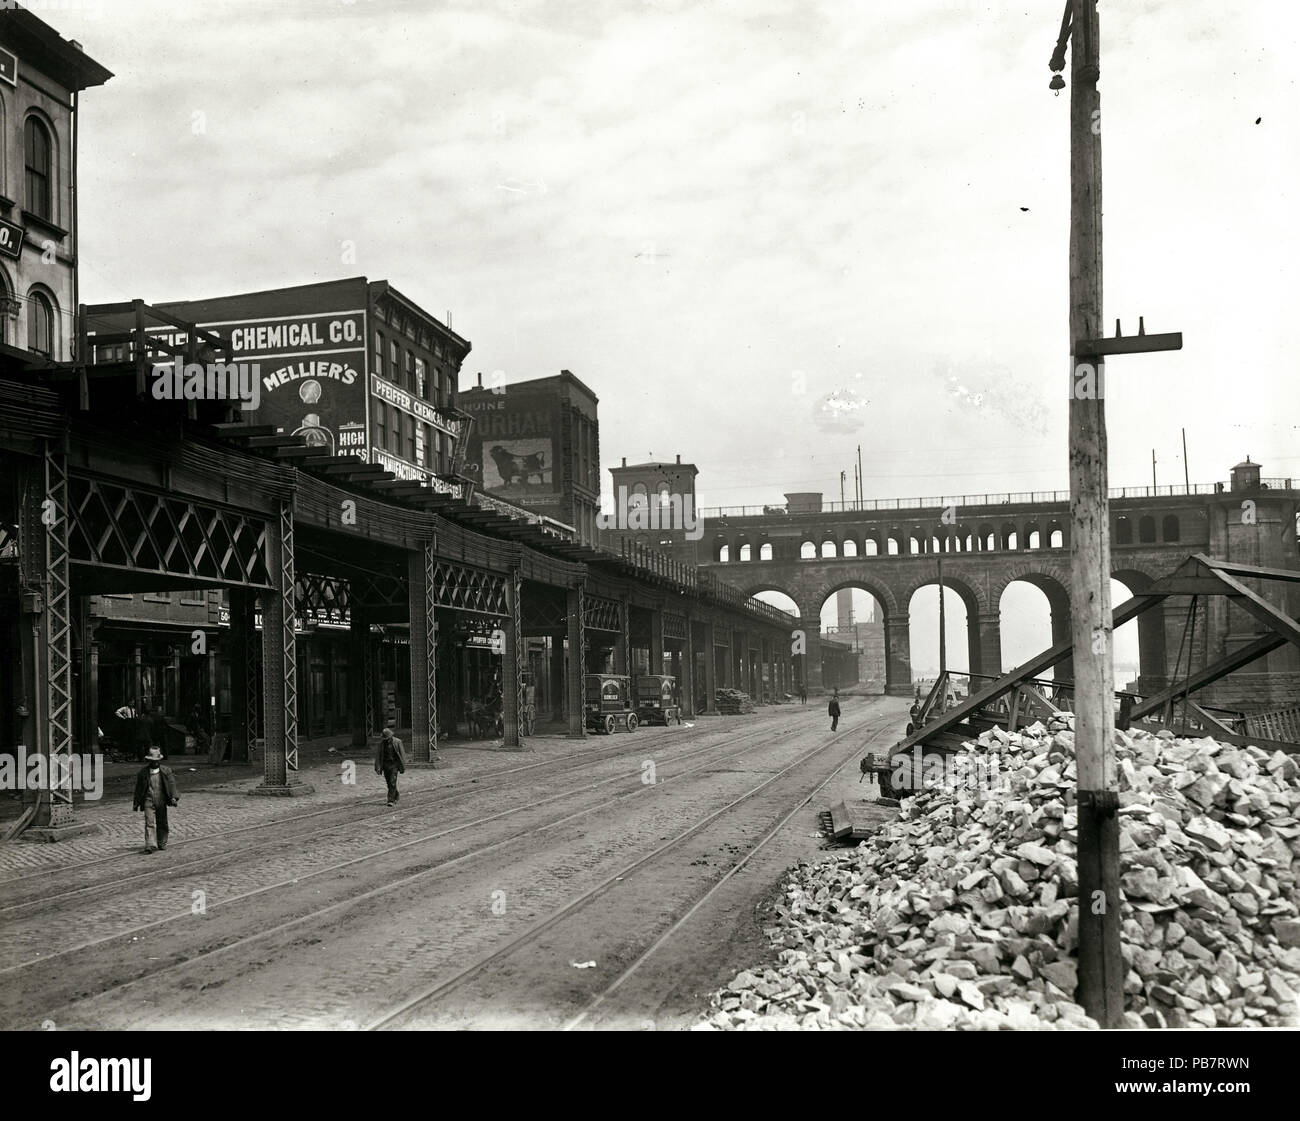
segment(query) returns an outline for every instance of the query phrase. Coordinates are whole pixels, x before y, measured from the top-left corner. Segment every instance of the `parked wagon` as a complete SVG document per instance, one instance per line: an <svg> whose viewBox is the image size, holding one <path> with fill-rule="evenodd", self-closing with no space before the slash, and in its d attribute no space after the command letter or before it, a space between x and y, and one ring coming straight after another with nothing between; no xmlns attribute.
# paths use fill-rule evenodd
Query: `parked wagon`
<svg viewBox="0 0 1300 1121"><path fill-rule="evenodd" d="M638 675L635 682L637 701L636 707L641 724L662 724L666 726L674 719L681 724L681 712L677 697L677 686L675 677L671 675Z"/></svg>
<svg viewBox="0 0 1300 1121"><path fill-rule="evenodd" d="M589 730L611 734L620 726L630 732L637 728L639 721L633 697L631 678L625 675L609 674L584 674L584 708L585 726Z"/></svg>

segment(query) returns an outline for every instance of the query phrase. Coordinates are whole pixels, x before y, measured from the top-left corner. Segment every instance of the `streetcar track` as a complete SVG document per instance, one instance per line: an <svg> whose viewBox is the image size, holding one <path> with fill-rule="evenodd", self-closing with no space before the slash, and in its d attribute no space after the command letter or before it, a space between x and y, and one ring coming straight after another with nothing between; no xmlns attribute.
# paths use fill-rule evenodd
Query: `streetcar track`
<svg viewBox="0 0 1300 1121"><path fill-rule="evenodd" d="M650 785L641 784L614 797L524 831L510 834L501 840L433 865L370 890L285 921L275 926L227 943L168 966L152 969L145 976L154 977L270 936L283 930L392 891L427 876L451 868L527 837L587 815L648 790L653 790L706 769L714 760L709 760ZM617 781L627 781L628 776L616 775L581 788L564 791L533 803L504 810L494 814L306 873L207 905L210 910L334 872L401 850L510 816ZM123 939L194 915L188 910L17 964L0 968L1 975L48 963L61 957ZM759 741L750 743L732 754L736 756L773 745L791 732L787 729ZM145 977L139 977L96 993L100 996L137 983ZM730 740L700 750L706 752L729 745Z"/></svg>
<svg viewBox="0 0 1300 1121"><path fill-rule="evenodd" d="M589 1002L579 1014L564 1025L563 1031L574 1030L590 1017L608 998L640 969L643 964L658 951L734 876L738 873L771 841L776 838L797 813L838 776L856 756L857 751L868 746L888 729L889 724L879 729L866 740L808 794L800 798L794 807L770 829L667 930L648 947L611 983Z"/></svg>
<svg viewBox="0 0 1300 1121"><path fill-rule="evenodd" d="M330 814L350 814L345 818L304 831L276 837L272 843L296 843L365 821L388 819L447 803L476 785L482 790L494 790L502 784L481 781L505 777L540 768L569 762L574 765L551 773L557 778L606 761L637 753L637 745L604 752L597 748L580 753L584 758L569 755L489 772L428 791L408 795L409 801L385 813L364 812L377 808L367 802L328 807L282 820L250 824L227 831L180 840L175 845L194 844L241 833L289 825ZM264 842L258 841L235 849L226 849L179 863L156 864L140 872L56 892L32 896L0 905L1 916L24 908L35 908L95 892L106 892L141 880L232 860L249 853L265 851ZM9 887L34 879L46 880L59 872L78 872L87 867L116 860L128 860L139 854L134 850L130 853L119 853L78 864L0 881L0 895ZM741 733L714 744L693 749L703 751L735 742ZM649 746L656 746L660 741L656 739Z"/></svg>
<svg viewBox="0 0 1300 1121"><path fill-rule="evenodd" d="M797 759L739 797L701 819L671 839L601 881L506 942L481 955L464 968L402 1002L365 1026L364 1030L371 1031L387 1027L419 1006L447 995L481 973L489 965L534 941L553 926L601 896L635 872L696 834L793 771L829 749L854 732L861 732L860 728L848 728L837 736L803 754ZM866 742L872 742L896 722L896 717L892 714L883 719ZM811 795L806 795L798 805L803 805ZM833 774L843 769L846 760Z"/></svg>

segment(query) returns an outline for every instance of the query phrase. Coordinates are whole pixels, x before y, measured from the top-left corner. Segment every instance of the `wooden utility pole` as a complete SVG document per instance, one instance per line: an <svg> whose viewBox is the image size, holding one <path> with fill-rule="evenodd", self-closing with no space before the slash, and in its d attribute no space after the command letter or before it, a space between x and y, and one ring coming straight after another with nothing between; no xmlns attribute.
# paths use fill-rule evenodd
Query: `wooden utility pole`
<svg viewBox="0 0 1300 1121"><path fill-rule="evenodd" d="M1156 455L1154 447L1152 450L1152 485L1153 491L1157 488L1156 467Z"/></svg>
<svg viewBox="0 0 1300 1121"><path fill-rule="evenodd" d="M1188 465L1185 426L1181 430L1184 464L1185 486L1186 493L1190 494L1189 468Z"/></svg>
<svg viewBox="0 0 1300 1121"><path fill-rule="evenodd" d="M1079 342L1102 337L1102 186L1099 78L1099 34L1096 0L1069 0L1067 17L1071 26L1070 134L1071 204L1069 279L1071 370L1068 430L1071 534L1070 595L1075 683L1075 746L1078 778L1079 964L1077 999L1103 1028L1122 1026L1124 966L1121 954L1118 831L1114 729L1107 446L1104 406L1104 356L1081 357Z"/></svg>
<svg viewBox="0 0 1300 1121"><path fill-rule="evenodd" d="M939 599L939 670L941 677L946 671L946 627L943 578L942 573L942 560L940 555L937 560ZM946 695L946 683L944 687Z"/></svg>

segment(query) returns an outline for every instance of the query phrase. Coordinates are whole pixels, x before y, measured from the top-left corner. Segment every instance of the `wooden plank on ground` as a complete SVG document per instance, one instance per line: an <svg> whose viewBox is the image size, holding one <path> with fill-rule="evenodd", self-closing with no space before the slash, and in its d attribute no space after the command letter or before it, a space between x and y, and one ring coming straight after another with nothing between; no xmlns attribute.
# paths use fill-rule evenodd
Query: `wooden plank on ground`
<svg viewBox="0 0 1300 1121"><path fill-rule="evenodd" d="M844 802L842 801L832 805L830 810L832 821L832 838L841 839L850 835L854 828L852 819L849 815Z"/></svg>

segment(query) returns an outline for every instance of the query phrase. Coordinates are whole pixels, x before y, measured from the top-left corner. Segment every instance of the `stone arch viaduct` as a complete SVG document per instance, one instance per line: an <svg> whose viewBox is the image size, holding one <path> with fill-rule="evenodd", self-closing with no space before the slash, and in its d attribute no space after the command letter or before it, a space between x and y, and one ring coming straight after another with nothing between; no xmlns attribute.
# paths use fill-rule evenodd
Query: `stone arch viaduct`
<svg viewBox="0 0 1300 1121"><path fill-rule="evenodd" d="M911 693L909 605L916 590L937 583L940 557L944 581L966 604L968 630L967 651L971 673L1002 673L1000 601L1008 585L1020 579L1041 589L1049 601L1053 643L1070 636L1068 493L1043 493L921 500L914 504L821 504L819 495L789 495L788 506L704 510L700 560L720 579L751 595L770 589L793 599L808 645L808 685L820 688L817 647L822 607L830 595L843 588L860 588L875 597L884 620L887 693ZM1111 502L1111 574L1135 595L1195 551L1244 563L1300 570L1296 529L1298 490L1291 479L1261 479L1257 464L1234 467L1230 483L1114 491ZM1255 631L1255 624L1236 607L1211 600L1199 605L1196 632L1187 627L1190 599L1178 596L1139 617L1140 689L1163 689L1175 674L1206 663ZM1273 678L1295 679L1295 654L1282 650L1260 672L1266 680L1246 687L1274 691ZM1070 662L1058 667L1057 680L1073 676ZM1191 652L1180 652L1189 632Z"/></svg>

